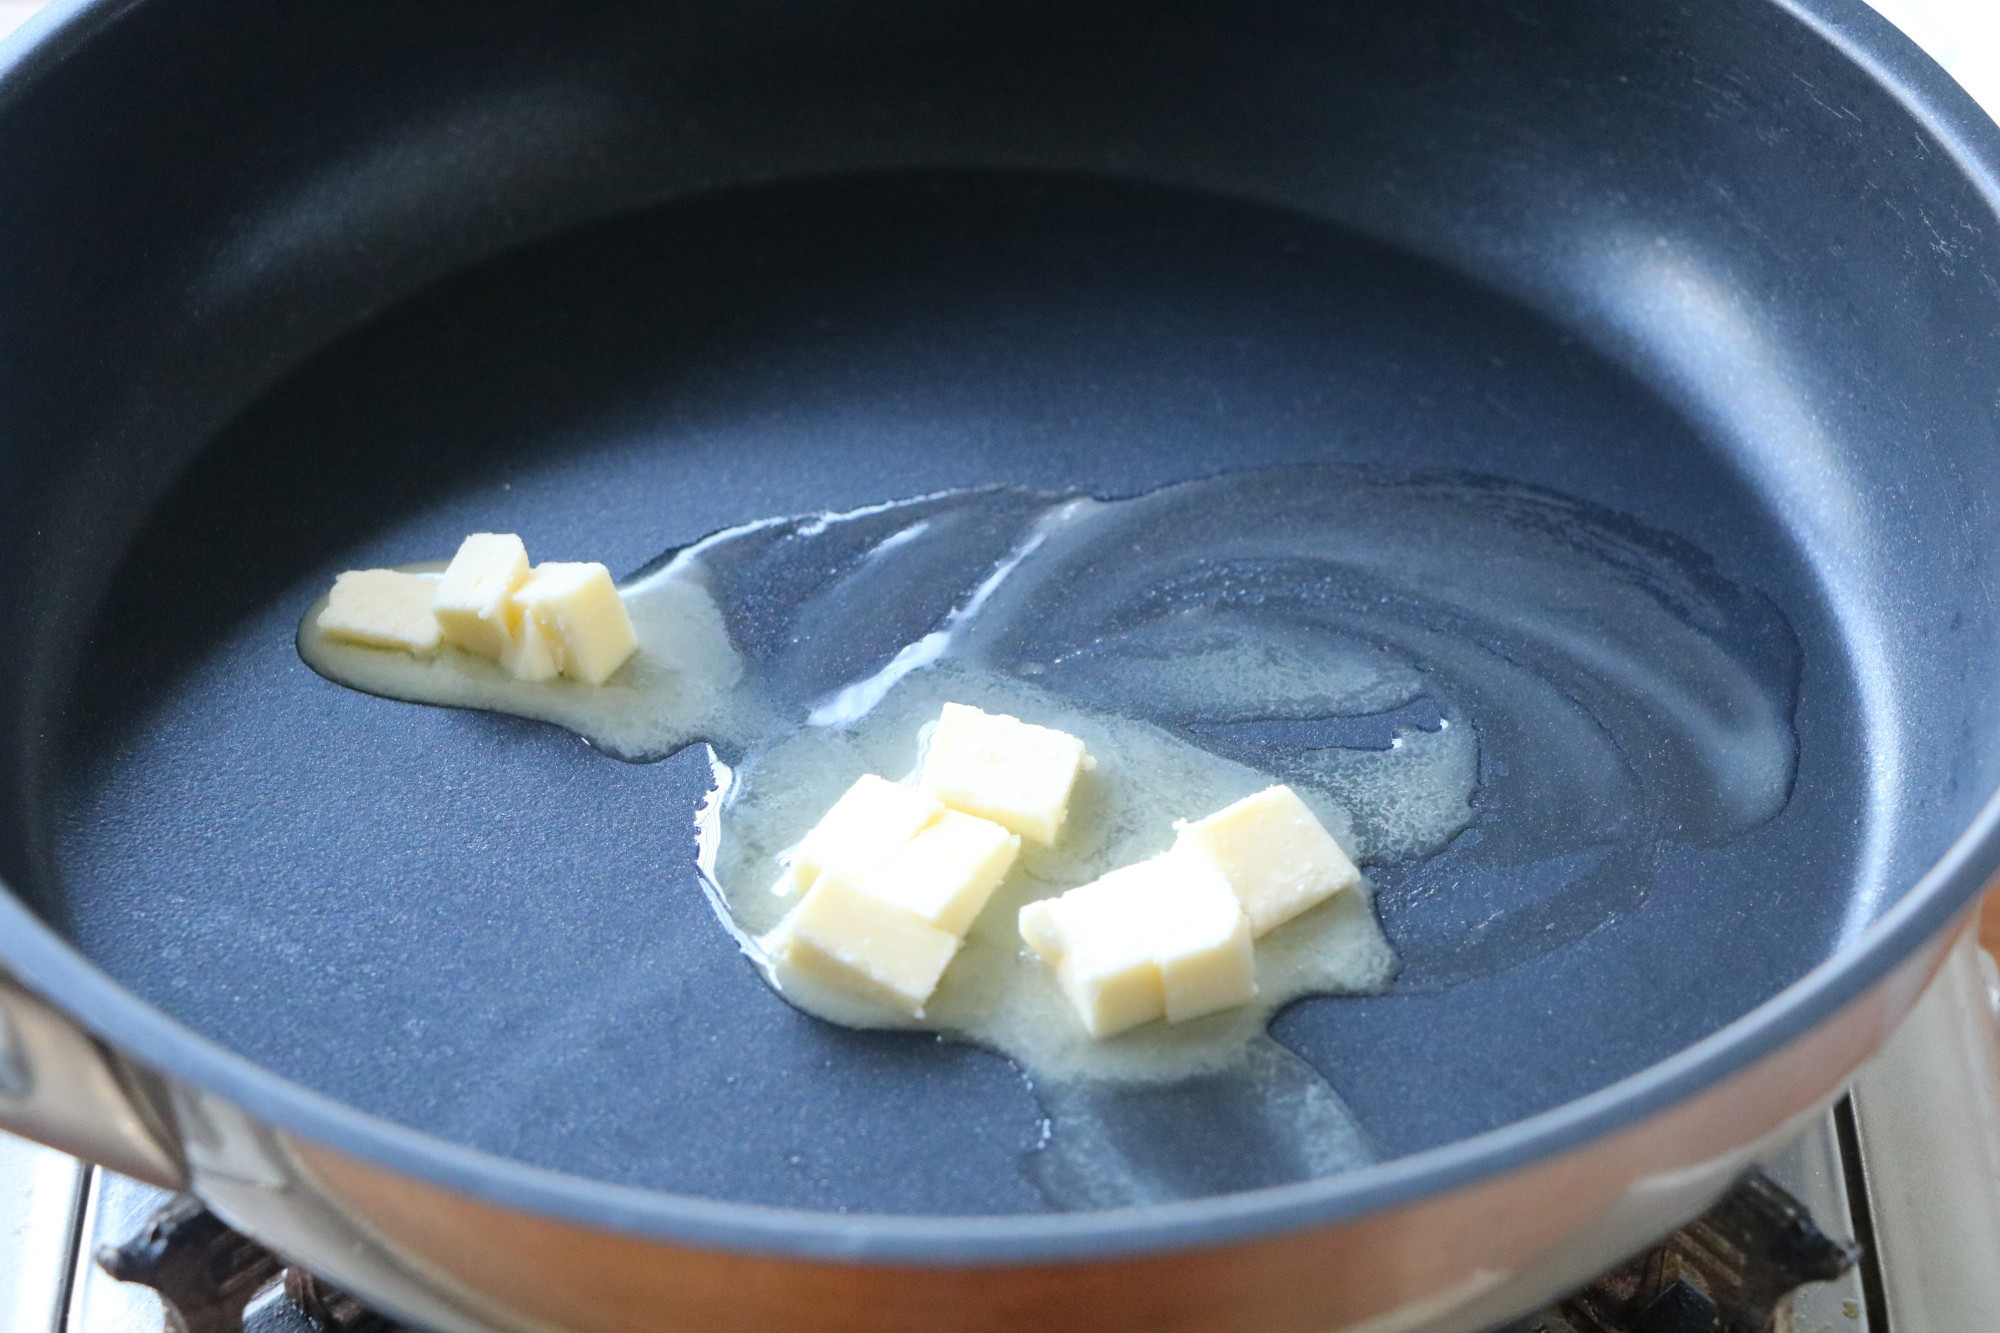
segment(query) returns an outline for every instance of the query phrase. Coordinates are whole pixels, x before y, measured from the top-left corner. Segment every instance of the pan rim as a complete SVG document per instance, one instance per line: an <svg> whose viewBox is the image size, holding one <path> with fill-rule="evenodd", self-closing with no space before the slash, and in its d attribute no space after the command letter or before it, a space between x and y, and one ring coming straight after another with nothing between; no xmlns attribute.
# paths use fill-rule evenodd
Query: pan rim
<svg viewBox="0 0 2000 1333"><path fill-rule="evenodd" d="M1775 1053L1841 1011L1949 926L2000 867L2000 792L1994 793L1968 828L1907 894L1844 949L1755 1009L1667 1059L1593 1093L1485 1133L1327 1178L1193 1200L1092 1212L971 1216L837 1213L717 1200L598 1181L504 1158L395 1123L299 1085L192 1031L124 988L61 939L10 892L0 893L0 951L17 976L123 1052L146 1052L142 1063L215 1095L300 1140L502 1207L560 1218L589 1228L712 1249L805 1259L924 1266L994 1266L1126 1257L1192 1249L1339 1224L1443 1195L1557 1158L1665 1112Z"/></svg>
<svg viewBox="0 0 2000 1333"><path fill-rule="evenodd" d="M1749 1067L1834 1017L1948 927L2000 867L2000 790L1996 792L1938 860L1891 907L1840 950L1759 1006L1671 1057L1581 1098L1475 1136L1329 1178L1189 1201L1087 1213L972 1216L831 1213L716 1200L591 1180L467 1148L371 1114L292 1082L182 1025L96 968L8 890L0 893L0 962L107 1042L152 1068L223 1099L297 1138L501 1207L544 1214L596 1229L709 1248L818 1260L927 1266L1010 1265L1165 1253L1332 1225L1433 1198L1559 1157L1658 1115ZM1944 71L1862 0L1764 0L1831 44L1901 104L2000 216L2000 129ZM0 45L0 111L35 66L53 64L140 0L54 0Z"/></svg>

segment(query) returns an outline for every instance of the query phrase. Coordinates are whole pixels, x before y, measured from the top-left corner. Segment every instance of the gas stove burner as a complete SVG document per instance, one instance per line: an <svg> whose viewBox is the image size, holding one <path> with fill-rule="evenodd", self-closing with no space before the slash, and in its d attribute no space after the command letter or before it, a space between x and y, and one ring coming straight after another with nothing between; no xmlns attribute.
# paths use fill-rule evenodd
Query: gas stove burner
<svg viewBox="0 0 2000 1333"><path fill-rule="evenodd" d="M157 1210L130 1240L98 1250L97 1261L113 1278L150 1287L162 1296L168 1333L402 1333L402 1326L367 1309L358 1300L307 1271L290 1266L266 1248L226 1226L192 1195L177 1195Z"/></svg>
<svg viewBox="0 0 2000 1333"><path fill-rule="evenodd" d="M178 1195L154 1213L137 1234L119 1245L101 1248L96 1257L100 1265L115 1279L151 1286L164 1297L169 1333L231 1333L244 1327L243 1310L258 1293L281 1276L284 1264L270 1251L227 1227L191 1195Z"/></svg>
<svg viewBox="0 0 2000 1333"><path fill-rule="evenodd" d="M1859 1251L1822 1233L1805 1207L1761 1171L1753 1168L1707 1213L1657 1245L1609 1271L1563 1302L1499 1333L1765 1333L1776 1328L1792 1292L1804 1283L1836 1279L1854 1264ZM98 1261L112 1277L149 1286L162 1294L171 1333L400 1333L401 1326L227 1227L193 1197L181 1194L157 1210L131 1240L99 1250Z"/></svg>
<svg viewBox="0 0 2000 1333"><path fill-rule="evenodd" d="M1860 1253L1857 1247L1832 1239L1819 1229L1805 1208L1761 1171L1752 1168L1712 1209L1650 1249L1615 1267L1555 1307L1511 1327L1504 1333L1761 1333L1791 1326L1781 1321L1792 1293L1805 1283L1831 1281L1851 1269Z"/></svg>

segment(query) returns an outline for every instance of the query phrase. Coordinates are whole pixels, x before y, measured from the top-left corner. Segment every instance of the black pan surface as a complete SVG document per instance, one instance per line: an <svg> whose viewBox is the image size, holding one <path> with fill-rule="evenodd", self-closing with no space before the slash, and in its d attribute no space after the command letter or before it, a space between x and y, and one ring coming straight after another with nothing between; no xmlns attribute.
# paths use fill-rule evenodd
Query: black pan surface
<svg viewBox="0 0 2000 1333"><path fill-rule="evenodd" d="M167 215L99 221L176 276L128 293L117 324L108 276L45 338L42 368L101 326L114 395L43 382L13 399L14 479L48 521L7 538L46 583L10 594L37 647L13 667L15 749L13 882L92 963L185 1026L327 1097L460 1144L601 1181L812 1210L1009 1215L1046 1207L1019 1167L1040 1133L1033 1095L1000 1058L923 1038L842 1031L793 1012L766 992L712 918L693 878L691 810L709 782L699 755L625 766L539 724L374 701L313 676L291 646L299 612L342 568L438 556L470 529L519 530L538 556L603 559L620 572L728 523L996 482L1116 496L1222 471L1309 462L1506 476L1582 498L1687 541L1780 608L1799 646L1797 782L1780 817L1725 846L1664 852L1629 893L1548 912L1544 940L1433 986L1424 961L1494 916L1449 862L1381 870L1383 920L1411 969L1386 996L1302 1003L1273 1032L1330 1079L1385 1158L1447 1145L1612 1085L1726 1025L1839 951L1941 853L1991 791L1995 450L1992 212L1884 91L1776 6L1707 4L1674 15L1553 4L1525 8L1297 6L979 13L1014 42L971 56L941 17L716 31L607 4L555 35L526 7L492 6L473 41L414 20L409 50L452 53L440 72L335 7L313 7L260 55L334 43L293 85L126 86L197 124L247 100L273 108L202 190L166 170ZM791 162L759 111L679 130L742 169L677 174L657 141L688 93L671 36L725 44L739 88L813 71L812 161ZM284 119L337 104L341 69L366 70L379 96L338 128L393 148L393 106L456 127L465 161L540 163L438 182L435 144L372 160ZM265 31L229 4L139 6L62 88L110 88L142 46ZM7 110L100 148L109 178L138 171L139 145L51 93ZM88 203L79 186L12 225L31 232ZM1930 208L1940 246L1912 249L1895 215ZM1039 62L996 122L1003 58ZM371 230L429 188L411 240ZM1283 1170L1254 1160L1203 1189L1273 1183ZM7 276L16 310L50 284L40 269ZM1183 1127L1191 1156L1220 1151L1222 1124ZM264 221L191 238L256 199ZM248 327L265 353L199 352ZM60 697L20 682L59 661ZM327 296L325 263L349 266L344 297ZM1274 60L1256 94L1232 79Z"/></svg>
<svg viewBox="0 0 2000 1333"><path fill-rule="evenodd" d="M746 1201L890 1211L1001 1211L1039 1205L1016 1165L1039 1134L1035 1101L1001 1060L918 1036L857 1036L793 1012L765 992L708 911L692 869L693 809L709 782L698 751L652 767L616 764L548 726L360 698L313 676L291 648L298 614L339 569L447 552L464 530L520 530L535 551L636 565L719 524L995 482L1121 495L1216 471L1310 461L1500 470L1635 504L1730 553L1729 572L1788 603L1816 664L1796 724L1813 741L1785 815L1722 849L1679 847L1638 882L1552 909L1538 934L1442 990L1422 984L1447 942L1489 932L1508 896L1540 904L1568 886L1476 878L1457 856L1382 872L1385 922L1409 966L1389 997L1300 1005L1278 1032L1331 1079L1387 1153L1432 1147L1550 1107L1671 1054L1830 951L1859 892L1861 727L1826 614L1783 531L1738 478L1653 396L1549 325L1432 267L1310 221L1189 195L1021 176L907 176L758 190L596 226L445 284L344 342L263 401L183 479L129 559L83 667L62 850L71 937L112 973L183 1020L309 1086L471 1146L601 1178ZM1565 756L1531 749L1512 764L1561 766Z"/></svg>

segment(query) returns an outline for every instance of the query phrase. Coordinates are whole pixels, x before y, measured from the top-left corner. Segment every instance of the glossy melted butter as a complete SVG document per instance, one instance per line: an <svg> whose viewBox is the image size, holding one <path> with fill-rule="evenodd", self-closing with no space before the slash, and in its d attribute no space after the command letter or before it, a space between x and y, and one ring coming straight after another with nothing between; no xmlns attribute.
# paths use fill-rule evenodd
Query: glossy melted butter
<svg viewBox="0 0 2000 1333"><path fill-rule="evenodd" d="M722 920L776 988L800 1008L852 1026L922 1026L1008 1054L1027 1072L1051 1118L1051 1136L1028 1172L1059 1206L1109 1206L1325 1174L1369 1160L1367 1141L1325 1080L1263 1034L1273 1011L1301 995L1379 992L1398 974L1366 881L1258 941L1258 1002L1185 1024L1152 1024L1105 1041L1090 1040L1014 926L1018 907L1167 848L1175 818L1199 818L1275 781L1289 782L1375 878L1445 849L1549 868L1545 906L1586 890L1576 866L1642 866L1659 840L1725 843L1783 808L1793 769L1790 631L1766 600L1717 578L1699 553L1598 509L1540 490L1465 476L1387 478L1326 467L1222 476L1110 501L988 488L729 529L666 556L623 587L640 652L602 687L514 682L499 667L448 649L428 659L325 640L307 612L298 647L314 670L345 685L392 698L513 713L566 726L612 756L644 762L705 741L718 779L701 819L701 870ZM919 1024L786 972L756 942L793 904L772 891L783 855L860 774L912 774L925 733L946 700L1011 714L1079 735L1099 764L1081 779L1057 847L1027 848L968 936ZM1183 1178L1186 1154L1159 1150L1193 1132L1276 1144L1256 1166L1219 1180ZM1508 765L1553 743L1562 759L1522 798L1507 781ZM1467 940L1453 965L1477 972L1480 941ZM1523 956L1513 941L1490 964L1511 966Z"/></svg>
<svg viewBox="0 0 2000 1333"><path fill-rule="evenodd" d="M1271 784L1267 773L1208 753L1148 723L1090 712L991 672L940 663L904 677L862 717L845 727L807 727L760 751L737 770L721 811L710 871L730 918L750 937L771 929L794 902L770 890L779 857L863 771L903 776L916 768L921 732L950 700L1065 730L1081 738L1098 765L1079 777L1063 834L1052 849L1024 844L1014 868L974 925L920 1020L909 1020L763 963L782 992L811 1011L854 1026L926 1026L1001 1051L1043 1078L1170 1081L1230 1064L1278 1006L1305 993L1379 991L1394 975L1395 958L1376 924L1365 890L1341 894L1257 942L1259 999L1252 1005L1181 1024L1155 1023L1102 1042L1086 1035L1046 966L1025 949L1015 924L1018 908L1169 848L1174 818L1205 814ZM1337 838L1352 844L1346 813L1315 792L1314 808ZM1471 755L1460 776L1470 792Z"/></svg>

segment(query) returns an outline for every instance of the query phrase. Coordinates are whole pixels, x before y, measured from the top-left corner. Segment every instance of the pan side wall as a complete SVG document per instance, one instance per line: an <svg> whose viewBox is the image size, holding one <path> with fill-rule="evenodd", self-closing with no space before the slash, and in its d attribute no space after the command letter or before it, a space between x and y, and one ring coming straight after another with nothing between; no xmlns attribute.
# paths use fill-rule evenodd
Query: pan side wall
<svg viewBox="0 0 2000 1333"><path fill-rule="evenodd" d="M435 1187L307 1142L267 1140L263 1189L242 1184L245 1140L209 1149L232 1169L209 1177L212 1199L237 1225L335 1256L331 1235L353 1229L332 1272L357 1291L445 1328L467 1318L505 1327L616 1333L650 1328L695 1333L724 1329L861 1330L1144 1329L1278 1333L1383 1325L1478 1329L1530 1309L1706 1207L1749 1161L1754 1144L1792 1131L1800 1114L1822 1103L1895 1027L1933 973L1956 931L1945 930L1807 1037L1682 1104L1568 1154L1409 1206L1263 1240L1125 1258L1006 1267L816 1262L694 1248L574 1224ZM398 1257L382 1267L368 1257L375 1244Z"/></svg>

